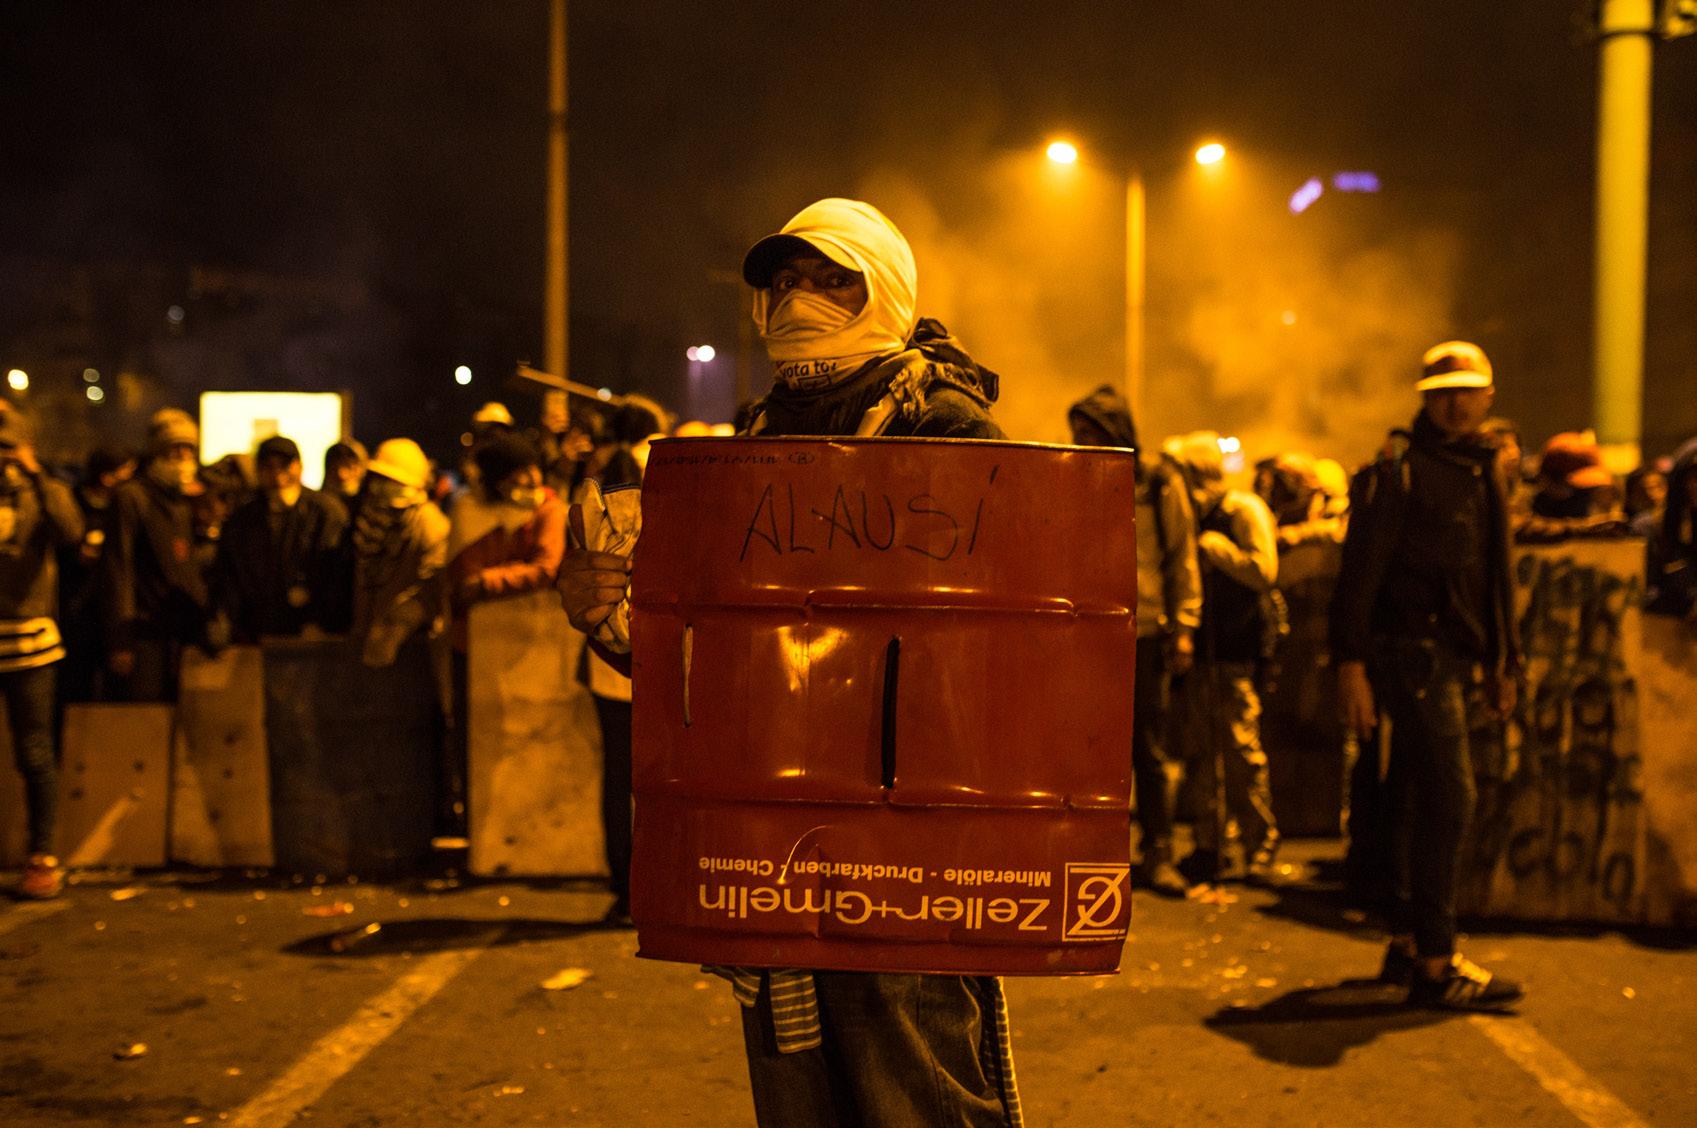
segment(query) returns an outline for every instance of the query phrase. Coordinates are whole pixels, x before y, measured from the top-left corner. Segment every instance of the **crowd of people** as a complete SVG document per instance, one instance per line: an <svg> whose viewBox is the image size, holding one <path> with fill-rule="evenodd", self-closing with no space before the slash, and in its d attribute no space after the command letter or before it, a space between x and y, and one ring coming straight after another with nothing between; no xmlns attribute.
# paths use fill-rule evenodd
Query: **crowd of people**
<svg viewBox="0 0 1697 1128"><path fill-rule="evenodd" d="M368 667L392 666L408 647L429 651L428 665L442 670L444 741L437 772L437 838L451 844L465 836L466 654L468 610L479 602L551 589L566 545L566 506L591 477L606 481L639 476L649 440L671 431L671 416L652 400L631 394L611 404L583 403L523 430L503 404L487 403L473 417L463 458L457 466L439 466L410 438L388 439L371 451L350 437L328 448L320 490L304 486L301 449L285 434L268 437L251 453L201 465L198 424L183 410L163 409L152 416L142 450L97 447L78 468L48 469L36 457L32 421L14 406L0 409L0 689L5 693L17 763L25 781L29 856L17 892L35 898L57 896L65 876L53 847L59 786L57 731L63 706L91 702L173 702L185 651L194 648L214 657L230 646L277 638L345 640ZM608 729L606 739L628 765L629 681L594 661L585 677ZM609 839L628 865L628 815Z"/></svg>
<svg viewBox="0 0 1697 1128"><path fill-rule="evenodd" d="M1447 341L1424 356L1415 421L1351 475L1338 461L1289 450L1255 462L1250 489L1233 486L1235 442L1204 430L1142 445L1126 400L1105 385L1068 410L1075 442L1138 451L1135 515L1139 575L1133 771L1143 886L1176 897L1198 882L1272 878L1280 839L1260 729L1264 680L1286 630L1280 557L1315 543L1339 547L1343 562L1331 608L1330 647L1346 729L1361 737L1393 718L1386 886L1392 939L1381 974L1433 1005L1490 1008L1521 992L1455 953L1455 860L1473 803L1463 703L1471 682L1485 680L1493 708L1511 709L1516 681L1508 545L1583 536L1644 536L1651 607L1689 618L1697 604L1697 439L1617 483L1588 434L1559 434L1528 460L1514 425L1489 416L1495 377L1477 345ZM558 587L574 625L592 634L623 597L629 560L569 543L569 507L594 479L605 489L640 481L649 441L660 435L715 433L634 394L614 403L554 403L531 429L495 402L474 414L462 462L438 465L410 438L389 438L370 451L348 438L326 453L321 491L304 486L301 451L287 435L203 467L195 419L178 409L155 414L143 450L95 449L75 474L55 475L37 460L29 418L9 407L0 415L0 678L28 800L31 855L19 892L52 897L64 879L53 851L57 712L68 701L172 701L182 654L281 637L343 637L371 667L443 639L447 673L442 835L464 835L467 610L480 602ZM826 199L753 248L743 266L778 379L768 397L739 411L738 433L1004 437L990 414L999 383L937 322L917 317L914 259L899 231L868 204ZM832 1028L831 1013L905 1014L900 977L724 968L743 1006L755 1100L763 1123L802 1123L823 1107L898 1108L906 1097L843 1075L883 1035ZM977 976L916 977L978 1050L952 1060L950 1122L1017 1123L1000 985ZM606 756L605 823L616 922L628 923L631 686L624 656L593 644L582 675L595 701ZM940 1060L953 1052L941 1034L908 1050ZM1191 853L1175 857L1175 822L1193 823Z"/></svg>

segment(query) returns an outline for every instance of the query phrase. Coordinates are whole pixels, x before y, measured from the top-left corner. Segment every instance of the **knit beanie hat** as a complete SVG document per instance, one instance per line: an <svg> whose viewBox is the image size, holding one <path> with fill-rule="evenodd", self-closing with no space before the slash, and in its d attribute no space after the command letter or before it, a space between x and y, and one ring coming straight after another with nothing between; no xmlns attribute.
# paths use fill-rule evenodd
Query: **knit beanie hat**
<svg viewBox="0 0 1697 1128"><path fill-rule="evenodd" d="M301 456L298 445L292 439L279 435L273 435L260 444L256 452L256 461L271 458L280 460L286 463L292 463L300 460Z"/></svg>
<svg viewBox="0 0 1697 1128"><path fill-rule="evenodd" d="M199 432L197 424L187 412L176 408L164 408L155 413L150 420L148 436L148 449L150 454L159 455L176 445L183 444L199 447Z"/></svg>

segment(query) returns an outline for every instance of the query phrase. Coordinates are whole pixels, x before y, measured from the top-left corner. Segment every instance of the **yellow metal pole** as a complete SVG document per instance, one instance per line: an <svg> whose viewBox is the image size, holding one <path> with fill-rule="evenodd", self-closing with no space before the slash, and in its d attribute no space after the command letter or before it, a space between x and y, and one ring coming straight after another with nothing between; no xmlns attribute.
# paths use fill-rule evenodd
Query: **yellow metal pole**
<svg viewBox="0 0 1697 1128"><path fill-rule="evenodd" d="M550 373L564 374L569 371L568 311L569 307L567 222L568 218L567 173L567 114L568 110L566 0L551 0L549 35L549 90L547 206L547 258L545 292L545 363Z"/></svg>
<svg viewBox="0 0 1697 1128"><path fill-rule="evenodd" d="M1134 170L1127 179L1125 209L1126 244L1124 393L1135 422L1142 423L1141 397L1144 383L1146 285L1146 218L1144 181L1140 170Z"/></svg>
<svg viewBox="0 0 1697 1128"><path fill-rule="evenodd" d="M1648 209L1654 0L1601 0L1599 7L1600 43L1595 214L1594 317L1594 421L1609 466L1619 472L1635 467L1640 459Z"/></svg>

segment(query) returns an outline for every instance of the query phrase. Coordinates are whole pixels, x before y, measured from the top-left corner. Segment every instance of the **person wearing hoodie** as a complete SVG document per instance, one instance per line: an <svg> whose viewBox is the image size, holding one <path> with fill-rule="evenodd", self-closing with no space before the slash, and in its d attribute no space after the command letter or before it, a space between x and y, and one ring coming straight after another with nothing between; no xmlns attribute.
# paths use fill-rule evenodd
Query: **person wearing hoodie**
<svg viewBox="0 0 1697 1128"><path fill-rule="evenodd" d="M1466 701L1471 686L1482 680L1498 716L1510 715L1517 700L1518 659L1508 545L1510 521L1496 445L1480 433L1494 399L1493 369L1483 350L1469 342L1451 340L1427 350L1417 387L1424 404L1411 429L1394 431L1377 461L1358 474L1342 568L1332 604L1330 631L1343 719L1367 745L1382 717L1390 723L1390 753L1386 787L1392 827L1389 921L1392 937L1379 974L1382 981L1408 987L1410 1003L1451 1010L1495 1010L1512 1004L1524 994L1519 986L1472 963L1456 951L1456 873L1477 800Z"/></svg>
<svg viewBox="0 0 1697 1128"><path fill-rule="evenodd" d="M743 277L755 289L753 317L775 367L775 386L748 413L750 433L774 436L879 435L1002 438L989 412L1000 378L975 362L939 322L917 317L917 271L907 240L883 214L864 202L832 198L810 204L776 233L758 241L743 260ZM1022 1123L1014 1082L1006 1007L1000 981L994 977L849 973L804 969L721 968L740 1007L755 1110L760 1125L892 1124L1015 1125ZM626 595L628 557L573 548L560 572L562 600L575 626L590 634L618 610Z"/></svg>
<svg viewBox="0 0 1697 1128"><path fill-rule="evenodd" d="M101 701L105 695L105 628L103 612L105 562L108 543L113 539L115 526L114 498L117 488L132 477L136 469L135 455L123 449L101 446L88 453L80 480L73 488L73 495L83 519L84 534L80 543L61 549L58 556L60 599L59 624L66 643L66 655L57 672L59 704Z"/></svg>
<svg viewBox="0 0 1697 1128"><path fill-rule="evenodd" d="M175 701L181 648L203 642L210 600L203 558L196 550L196 500L204 491L198 458L199 428L185 411L163 408L150 421L147 461L142 473L119 487L114 496L114 527L107 558L108 667L118 680L118 699L139 702Z"/></svg>
<svg viewBox="0 0 1697 1128"><path fill-rule="evenodd" d="M0 411L0 697L4 700L17 767L25 785L28 858L17 891L21 896L40 899L59 895L64 880L53 846L58 790L55 671L65 652L58 627L57 552L82 542L83 521L69 489L45 473L35 454L30 422L13 408Z"/></svg>
<svg viewBox="0 0 1697 1128"><path fill-rule="evenodd" d="M1130 448L1139 453L1134 513L1138 568L1137 645L1134 697L1132 760L1136 809L1141 836L1140 882L1164 896L1183 897L1189 886L1173 862L1173 803L1167 768L1167 730L1170 681L1188 674L1194 659L1194 636L1201 619L1202 597L1194 514L1182 479L1165 459L1145 460L1139 450L1134 422L1123 396L1106 384L1070 408L1069 421L1076 445Z"/></svg>
<svg viewBox="0 0 1697 1128"><path fill-rule="evenodd" d="M1196 512L1203 595L1195 666L1181 682L1179 718L1185 753L1188 805L1196 814L1196 851L1181 867L1195 880L1211 880L1221 874L1224 844L1220 833L1228 817L1238 824L1248 876L1259 881L1271 878L1279 837L1270 790L1268 763L1260 738L1261 703L1255 682L1258 665L1270 657L1268 603L1279 571L1275 522L1265 503L1252 492L1226 488L1219 434L1198 430L1177 443L1178 458Z"/></svg>
<svg viewBox="0 0 1697 1128"><path fill-rule="evenodd" d="M1697 625L1697 438L1693 438L1676 450L1667 478L1667 488L1659 522L1654 527L1647 546L1647 567L1648 609L1654 613L1682 617Z"/></svg>
<svg viewBox="0 0 1697 1128"><path fill-rule="evenodd" d="M421 632L436 635L444 611L443 582L450 528L448 520L426 494L431 474L430 463L416 442L400 437L382 442L369 464L364 499L353 524L354 578L352 635L368 667L392 666L401 647Z"/></svg>

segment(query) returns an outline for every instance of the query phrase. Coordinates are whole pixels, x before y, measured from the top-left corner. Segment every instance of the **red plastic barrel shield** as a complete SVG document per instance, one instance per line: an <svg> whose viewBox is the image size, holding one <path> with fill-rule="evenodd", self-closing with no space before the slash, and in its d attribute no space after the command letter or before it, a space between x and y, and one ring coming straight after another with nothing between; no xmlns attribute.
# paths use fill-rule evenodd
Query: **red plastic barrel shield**
<svg viewBox="0 0 1697 1128"><path fill-rule="evenodd" d="M1135 644L1134 459L1129 453L999 442L904 439L744 439L678 439L655 443L644 482L643 527L633 571L634 782L636 815L632 905L642 956L699 963L875 971L1040 974L1115 970L1129 919L1129 784Z"/></svg>

